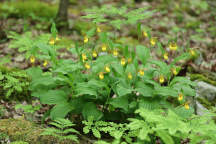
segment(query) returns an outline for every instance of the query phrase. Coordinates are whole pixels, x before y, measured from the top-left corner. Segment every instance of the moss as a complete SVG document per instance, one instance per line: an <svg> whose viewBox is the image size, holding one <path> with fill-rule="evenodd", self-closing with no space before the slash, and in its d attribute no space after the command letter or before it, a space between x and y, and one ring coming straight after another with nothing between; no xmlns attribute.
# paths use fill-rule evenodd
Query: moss
<svg viewBox="0 0 216 144"><path fill-rule="evenodd" d="M27 121L22 118L18 119L4 119L0 120L0 131L7 134L12 141L24 141L33 144L47 143L48 144L54 142L52 141L56 141L57 140L49 136L40 136L40 134L43 130L43 128L37 126L31 122Z"/></svg>
<svg viewBox="0 0 216 144"><path fill-rule="evenodd" d="M27 17L31 16L32 18L35 17L44 18L49 20L55 18L57 11L57 5L52 5L52 6L46 3L35 0L30 0L26 1L22 1L10 2L5 2L0 4L0 11L1 15L6 14L8 15L6 16L23 17Z"/></svg>
<svg viewBox="0 0 216 144"><path fill-rule="evenodd" d="M205 76L201 74L191 74L189 75L192 81L197 80L203 81L213 85L216 86L216 81L212 80Z"/></svg>
<svg viewBox="0 0 216 144"><path fill-rule="evenodd" d="M202 98L198 97L197 99L201 105L202 104L205 108L210 109L211 109L212 106L214 106L214 104L209 102L207 99Z"/></svg>
<svg viewBox="0 0 216 144"><path fill-rule="evenodd" d="M22 141L26 143L35 144L51 144L55 143L62 144L73 144L73 142L69 140L65 140L60 142L57 138L50 136L45 136L39 135L43 132L43 128L42 127L37 125L32 122L25 120L23 117L19 119L4 119L0 120L0 131L5 134L9 136L9 139L15 142L16 141Z"/></svg>

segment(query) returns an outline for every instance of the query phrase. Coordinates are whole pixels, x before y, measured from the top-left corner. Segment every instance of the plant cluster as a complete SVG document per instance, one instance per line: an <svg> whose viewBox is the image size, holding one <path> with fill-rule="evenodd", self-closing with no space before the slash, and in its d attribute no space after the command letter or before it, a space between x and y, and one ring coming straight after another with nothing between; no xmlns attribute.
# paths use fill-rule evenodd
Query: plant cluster
<svg viewBox="0 0 216 144"><path fill-rule="evenodd" d="M26 99L30 98L28 95L29 78L26 72L22 71L14 70L10 70L6 68L2 67L0 67L0 88L1 88L0 92L1 96L0 99L4 99L7 100L12 99L16 99L20 100L22 99Z"/></svg>
<svg viewBox="0 0 216 144"><path fill-rule="evenodd" d="M129 11L125 8L118 9L116 8L107 9L106 6L99 9L88 10L89 14L85 18L93 19L95 26L84 34L82 42L76 43L74 48L67 49L77 59L59 59L58 44L59 40L58 33L53 23L50 35L44 35L36 38L32 37L31 33L26 33L22 37L12 32L10 38L14 39L9 47L14 48L18 48L20 52L25 52L26 59L28 59L32 66L26 71L31 78L30 89L31 95L39 99L42 104L50 105L51 109L47 113L54 122L49 123L56 128L47 128L41 135L50 135L55 137L62 141L69 139L78 142L78 136L79 132L72 128L75 125L64 117L75 115L81 116L84 126L83 131L86 135L91 132L98 139L102 138L103 134L108 134L114 138L113 144L135 143L140 144L149 142L155 143L158 138L166 144L179 143L184 139L190 139L191 143L206 141L213 144L215 137L215 123L211 118L213 114L203 117L192 115L193 109L190 105L188 98L195 96L195 92L194 88L196 84L186 77L180 75L182 66L181 62L193 59L198 54L194 49L179 47L177 39L171 39L165 45L160 42L158 38L152 35L150 29L146 29L139 21L147 17L151 16L152 12L143 13L146 9L140 9ZM128 45L117 41L112 32L105 31L100 25L101 22L106 22L118 29L124 24L132 24L137 23L137 30L138 36L148 41L148 44ZM160 50L160 59L155 59L151 53L155 48ZM27 106L22 109L32 112L36 110L32 107ZM104 141L98 141L98 143L108 143ZM115 19L115 17L120 17L123 19ZM45 67L47 71L43 71ZM37 65L40 62L41 66ZM128 125L127 120L130 121Z"/></svg>
<svg viewBox="0 0 216 144"><path fill-rule="evenodd" d="M55 126L52 128L48 128L44 129L44 131L40 134L43 135L48 135L58 138L60 142L66 140L71 140L77 142L78 142L78 137L75 135L77 135L80 133L73 128L72 127L76 124L73 124L70 120L64 119L58 118L60 119L57 119L50 123L50 125Z"/></svg>
<svg viewBox="0 0 216 144"><path fill-rule="evenodd" d="M40 67L33 67L27 71L32 79L30 88L33 96L38 97L43 104L55 105L50 112L51 118L65 117L68 113L81 114L85 120L90 116L94 116L94 120L107 119L113 120L115 119L119 120L126 117L134 112L138 108L163 108L178 105L182 105L189 110L189 104L186 99L187 96L194 96L195 92L193 88L195 84L185 77L177 76L181 68L175 64L181 60L186 60L192 58L196 52L192 50L186 51L179 56L173 58L171 62L167 63L169 57L167 52L156 38L151 36L150 32L143 31L143 36L149 37L149 47L138 45L134 48L117 42L109 37L109 32L102 31L100 27L96 27L89 30L84 37L82 45L76 44L75 49L69 49L73 54L77 56L77 60L73 61L68 59L57 59L58 52L56 51L57 31L54 25L51 30L52 34L49 41L50 42L40 43L33 53L27 51L28 55L31 55L30 59L31 63L35 62L36 55L44 58L50 66L50 71L44 73ZM163 60L153 60L150 50L156 47L160 47L164 51ZM171 53L175 53L179 47L175 41L169 41L169 48ZM170 104L168 100L172 101Z"/></svg>

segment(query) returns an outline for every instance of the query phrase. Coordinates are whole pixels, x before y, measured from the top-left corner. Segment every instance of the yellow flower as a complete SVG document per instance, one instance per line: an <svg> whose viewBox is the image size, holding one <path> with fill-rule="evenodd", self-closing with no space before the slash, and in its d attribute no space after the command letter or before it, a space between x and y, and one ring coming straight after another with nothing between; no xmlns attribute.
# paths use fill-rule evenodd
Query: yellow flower
<svg viewBox="0 0 216 144"><path fill-rule="evenodd" d="M123 67L126 63L126 62L125 58L122 58L121 60L121 64Z"/></svg>
<svg viewBox="0 0 216 144"><path fill-rule="evenodd" d="M183 100L183 95L184 94L180 93L178 95L178 100L181 101Z"/></svg>
<svg viewBox="0 0 216 144"><path fill-rule="evenodd" d="M43 66L46 67L48 63L48 61L46 60L43 62Z"/></svg>
<svg viewBox="0 0 216 144"><path fill-rule="evenodd" d="M105 71L109 73L110 72L110 68L107 66L105 66Z"/></svg>
<svg viewBox="0 0 216 144"><path fill-rule="evenodd" d="M163 58L166 60L168 60L168 53L164 53Z"/></svg>
<svg viewBox="0 0 216 144"><path fill-rule="evenodd" d="M118 51L116 50L114 50L113 53L114 56L118 56Z"/></svg>
<svg viewBox="0 0 216 144"><path fill-rule="evenodd" d="M97 52L95 51L93 51L92 55L95 59L97 56Z"/></svg>
<svg viewBox="0 0 216 144"><path fill-rule="evenodd" d="M191 56L195 56L196 55L195 51L191 49L189 52L190 52Z"/></svg>
<svg viewBox="0 0 216 144"><path fill-rule="evenodd" d="M128 75L128 79L130 79L131 81L132 77L132 75L129 71Z"/></svg>
<svg viewBox="0 0 216 144"><path fill-rule="evenodd" d="M165 80L162 74L161 76L160 74L159 81L161 84L164 83Z"/></svg>
<svg viewBox="0 0 216 144"><path fill-rule="evenodd" d="M104 53L107 49L107 47L104 43L102 46L102 50Z"/></svg>
<svg viewBox="0 0 216 144"><path fill-rule="evenodd" d="M30 57L30 61L32 64L35 63L35 58L36 57L32 56Z"/></svg>
<svg viewBox="0 0 216 144"><path fill-rule="evenodd" d="M89 40L87 36L85 36L84 39L84 43L87 43L88 41Z"/></svg>
<svg viewBox="0 0 216 144"><path fill-rule="evenodd" d="M169 49L173 51L176 51L177 49L177 44L175 42L171 42L169 45Z"/></svg>
<svg viewBox="0 0 216 144"><path fill-rule="evenodd" d="M57 41L61 40L60 39L57 35L55 40Z"/></svg>
<svg viewBox="0 0 216 144"><path fill-rule="evenodd" d="M85 67L86 69L90 69L92 67L87 63L86 62Z"/></svg>
<svg viewBox="0 0 216 144"><path fill-rule="evenodd" d="M100 27L97 27L97 32L100 33L101 31Z"/></svg>
<svg viewBox="0 0 216 144"><path fill-rule="evenodd" d="M52 37L49 41L50 46L51 45L54 45L55 43L54 37L53 39Z"/></svg>
<svg viewBox="0 0 216 144"><path fill-rule="evenodd" d="M129 58L128 61L128 63L131 63L132 62L132 58Z"/></svg>
<svg viewBox="0 0 216 144"><path fill-rule="evenodd" d="M176 69L177 68L172 68L171 70L174 75L177 75L178 73Z"/></svg>
<svg viewBox="0 0 216 144"><path fill-rule="evenodd" d="M151 45L154 46L155 46L157 39L156 37L152 37L150 40Z"/></svg>
<svg viewBox="0 0 216 144"><path fill-rule="evenodd" d="M104 79L104 75L103 72L101 72L99 73L99 77L102 81Z"/></svg>
<svg viewBox="0 0 216 144"><path fill-rule="evenodd" d="M188 103L185 103L184 106L186 110L189 110L190 107Z"/></svg>
<svg viewBox="0 0 216 144"><path fill-rule="evenodd" d="M148 37L148 33L145 31L143 31L143 35L144 37Z"/></svg>
<svg viewBox="0 0 216 144"><path fill-rule="evenodd" d="M144 70L141 70L140 68L139 72L140 76L144 76Z"/></svg>
<svg viewBox="0 0 216 144"><path fill-rule="evenodd" d="M86 59L87 61L87 58L86 53L85 55L83 52L82 57L83 63Z"/></svg>

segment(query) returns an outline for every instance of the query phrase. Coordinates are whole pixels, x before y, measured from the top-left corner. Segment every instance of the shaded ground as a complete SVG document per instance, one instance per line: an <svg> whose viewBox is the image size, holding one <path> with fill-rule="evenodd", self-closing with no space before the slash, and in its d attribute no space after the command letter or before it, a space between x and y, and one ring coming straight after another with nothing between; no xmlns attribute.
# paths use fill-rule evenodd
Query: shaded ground
<svg viewBox="0 0 216 144"><path fill-rule="evenodd" d="M104 4L122 5L126 5L132 8L136 8L149 6L152 10L156 9L157 10L151 19L145 20L141 23L147 27L152 29L152 35L158 37L163 44L166 48L167 41L176 37L178 38L178 45L183 48L187 47L189 45L190 48L198 49L201 53L199 57L192 66L191 72L200 73L201 71L201 76L196 76L203 79L207 78L207 82L212 83L208 80L211 79L213 84L215 84L216 60L216 5L216 1L212 0L209 0L205 3L197 4L195 0L191 3L186 0L181 2L168 0L152 0L152 2L145 1L143 2L133 4L126 0L124 2L116 0L110 1L104 1L100 3L96 1L88 1L83 0L79 1L71 1L69 12L69 28L67 32L63 32L60 34L61 40L59 45L67 43L67 47L63 47L60 50L62 53L61 57L72 58L74 57L68 53L67 48L70 47L74 47L74 41L81 41L83 34L93 25L88 21L84 21L79 17L85 14L84 9L89 8L95 5L100 6ZM46 4L54 6L54 9L49 9L47 13L52 13L49 15L37 15L37 13L30 14L32 11L26 7L27 12L29 15L22 14L18 15L14 14L13 9L5 7L4 9L8 9L12 12L4 12L5 16L1 20L1 27L8 35L10 31L16 32L22 34L28 31L32 32L33 36L37 36L44 33L49 33L50 24L50 19L54 17L57 6L55 2L43 0L47 3ZM26 60L23 54L18 52L17 49L7 47L12 43L9 38L4 37L0 41L0 64L3 63L10 67L15 67L25 69L31 66L28 60ZM21 135L17 132L21 131L25 134L30 132L22 128L19 128L13 124L29 125L33 130L35 127L25 120L19 119L17 121L11 120L1 120L0 130L4 129L5 132L13 139ZM118 31L118 35L123 37L118 41L134 45L139 42L137 36L134 26L128 26L126 27L122 27L121 31ZM5 106L7 111L5 116L0 118L22 118L23 112L17 111L13 108L16 103L9 103L1 101L1 105ZM46 106L44 109L41 109L34 119L38 123L46 110ZM32 139L28 139L27 142L36 141L38 137ZM141 39L140 43L145 44L147 40ZM11 129L5 128L8 125L12 125ZM39 128L34 132L40 132ZM105 28L110 29L109 25ZM3 7L0 4L0 9ZM21 17L25 15L25 18ZM24 137L23 140L27 140Z"/></svg>

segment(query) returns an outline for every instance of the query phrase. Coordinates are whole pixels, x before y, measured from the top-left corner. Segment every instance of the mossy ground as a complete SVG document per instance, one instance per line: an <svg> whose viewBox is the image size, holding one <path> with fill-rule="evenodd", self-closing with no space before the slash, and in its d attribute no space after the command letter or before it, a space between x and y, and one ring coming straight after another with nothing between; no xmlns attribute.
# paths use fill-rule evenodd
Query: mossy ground
<svg viewBox="0 0 216 144"><path fill-rule="evenodd" d="M25 118L21 118L19 119L1 119L0 122L0 132L5 134L8 135L10 140L13 141L21 141L26 142L30 144L51 144L55 143L62 144L72 144L73 142L65 140L66 141L59 142L56 138L49 136L43 136L39 135L43 132L43 127L37 125L31 122L24 119Z"/></svg>
<svg viewBox="0 0 216 144"><path fill-rule="evenodd" d="M57 11L57 5L51 5L40 1L34 0L26 0L28 1L24 1L8 2L0 3L0 16L8 16L26 18L30 17L35 18L39 18L43 19L48 20L55 18Z"/></svg>

